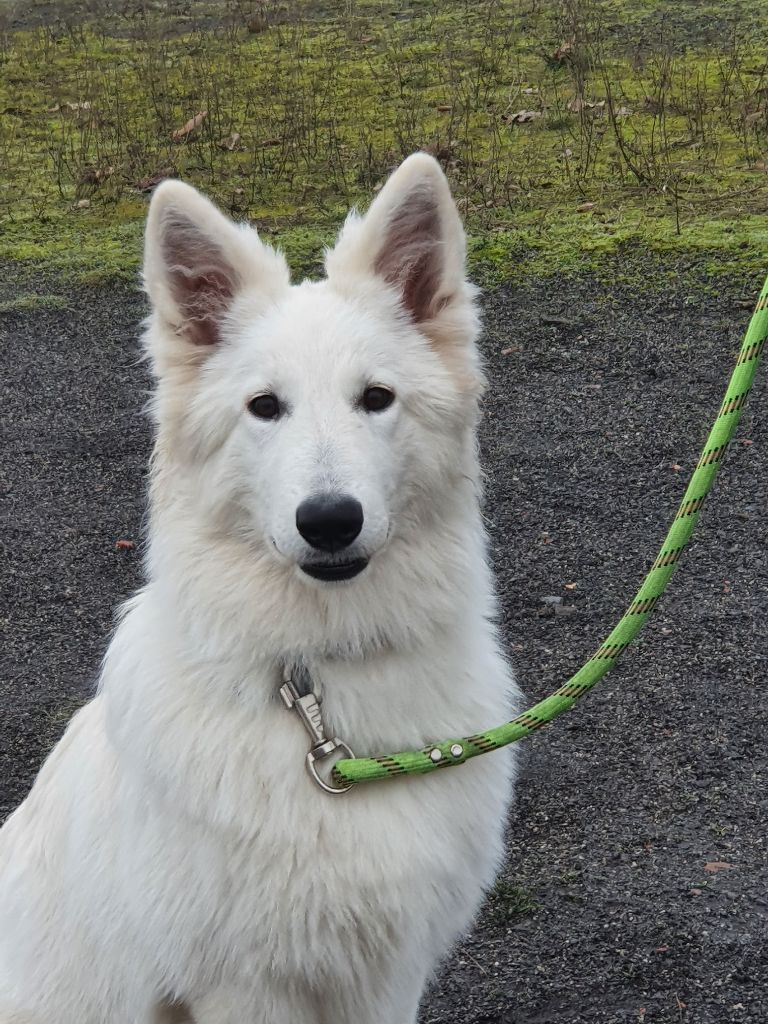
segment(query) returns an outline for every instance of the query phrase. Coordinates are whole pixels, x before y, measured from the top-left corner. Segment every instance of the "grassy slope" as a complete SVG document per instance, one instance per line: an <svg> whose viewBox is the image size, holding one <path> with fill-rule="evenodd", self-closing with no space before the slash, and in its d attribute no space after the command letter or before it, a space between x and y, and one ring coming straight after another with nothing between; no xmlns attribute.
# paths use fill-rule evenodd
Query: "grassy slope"
<svg viewBox="0 0 768 1024"><path fill-rule="evenodd" d="M486 282L524 274L570 271L647 246L656 251L701 251L713 268L762 267L768 240L768 71L760 38L768 22L768 0L722 3L590 0L538 4L520 0L422 0L386 5L376 2L261 4L233 1L175 9L170 4L64 6L55 15L25 6L25 23L8 16L0 38L0 260L30 261L81 279L136 274L146 196L139 187L158 172L178 174L207 190L235 217L251 217L265 236L277 235L297 271L312 273L349 204L364 203L392 166L413 149L430 148L444 161L469 227L474 271ZM172 133L199 111L209 112L203 124L182 143ZM235 131L241 139L233 150L220 146ZM522 110L534 113L524 124L510 121Z"/></svg>

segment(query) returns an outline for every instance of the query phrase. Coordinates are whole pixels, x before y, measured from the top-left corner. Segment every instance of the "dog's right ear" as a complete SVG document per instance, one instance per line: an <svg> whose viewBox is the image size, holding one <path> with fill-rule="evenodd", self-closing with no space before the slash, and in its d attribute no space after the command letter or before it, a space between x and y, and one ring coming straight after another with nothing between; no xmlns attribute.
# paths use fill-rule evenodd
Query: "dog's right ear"
<svg viewBox="0 0 768 1024"><path fill-rule="evenodd" d="M162 330L150 332L149 344L159 369L174 352L186 363L208 352L221 341L223 329L234 302L246 292L267 302L283 293L290 284L288 267L282 256L260 241L256 231L246 225L236 225L192 187L177 181L166 181L156 189L150 205L146 231L143 277L145 287Z"/></svg>

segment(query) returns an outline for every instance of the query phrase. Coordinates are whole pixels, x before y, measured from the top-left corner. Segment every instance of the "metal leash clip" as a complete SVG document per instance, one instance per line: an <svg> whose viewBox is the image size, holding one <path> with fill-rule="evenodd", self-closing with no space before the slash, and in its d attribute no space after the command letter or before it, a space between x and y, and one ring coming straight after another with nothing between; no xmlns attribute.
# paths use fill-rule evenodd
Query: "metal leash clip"
<svg viewBox="0 0 768 1024"><path fill-rule="evenodd" d="M338 752L347 759L356 757L347 744L337 738L330 739L326 737L319 699L311 689L311 680L303 666L296 666L293 670L286 668L284 676L284 682L279 691L281 698L287 709L295 711L310 736L311 746L306 756L306 768L314 782L328 794L343 794L352 788L351 784L335 787L327 783L320 775L316 763ZM302 694L294 681L294 674L300 675L303 683L308 682L307 692Z"/></svg>

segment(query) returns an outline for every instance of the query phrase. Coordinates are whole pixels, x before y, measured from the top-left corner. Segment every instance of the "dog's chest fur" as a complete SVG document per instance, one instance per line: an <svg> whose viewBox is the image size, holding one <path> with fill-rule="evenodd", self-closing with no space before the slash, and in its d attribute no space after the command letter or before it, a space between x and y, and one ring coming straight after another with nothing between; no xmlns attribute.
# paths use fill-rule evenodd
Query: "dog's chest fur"
<svg viewBox="0 0 768 1024"><path fill-rule="evenodd" d="M223 971L236 948L239 961L253 959L284 974L359 971L398 935L439 947L463 924L499 861L501 827L509 786L509 758L503 754L431 777L389 781L334 798L316 788L303 770L308 740L297 718L278 699L279 674L270 666L255 664L243 692L243 665L189 671L169 658L166 634L160 663L140 665L152 644L152 609L136 606L122 625L109 656L102 694L109 732L122 765L123 806L134 801L134 836L125 866L132 885L141 877L141 920L149 916L158 931L157 946L167 946L169 933L188 937L190 947L178 962L195 963L194 970ZM313 668L329 730L367 754L420 745L445 735L469 733L504 714L505 697L498 674L503 670L493 647L469 651L462 639L443 637L443 643L416 653L383 652L368 661L320 661ZM121 672L140 682L123 686ZM162 850L153 838L164 832Z"/></svg>

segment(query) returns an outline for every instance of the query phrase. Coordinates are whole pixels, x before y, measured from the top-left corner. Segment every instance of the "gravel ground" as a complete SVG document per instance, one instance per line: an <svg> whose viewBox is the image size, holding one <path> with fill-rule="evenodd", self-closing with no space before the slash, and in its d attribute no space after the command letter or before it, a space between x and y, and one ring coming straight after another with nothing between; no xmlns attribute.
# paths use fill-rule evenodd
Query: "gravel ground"
<svg viewBox="0 0 768 1024"><path fill-rule="evenodd" d="M763 1024L768 1018L768 878L765 713L768 564L762 518L768 499L768 391L762 374L690 553L644 637L581 707L528 742L518 800L510 825L508 867L477 928L437 980L423 1007L423 1024L626 1024ZM656 553L716 409L760 281L718 283L719 295L694 267L652 268L642 294L590 278L501 288L484 301L490 386L482 437L487 477L487 512L502 601L504 635L531 701L552 690L584 661L618 618ZM23 797L44 755L93 685L116 605L141 582L136 550L115 548L118 540L140 541L149 432L141 411L147 383L135 347L143 300L129 290L93 290L71 294L69 309L0 314L4 440L0 456L2 543L2 621L7 630L0 673L0 819ZM41 292L62 290L40 279Z"/></svg>

